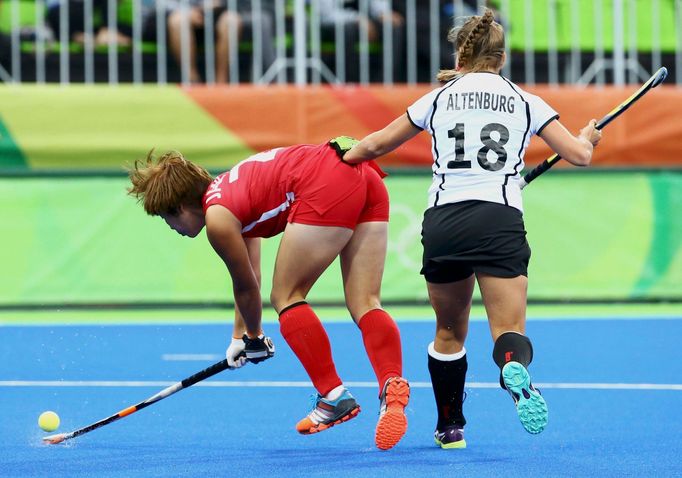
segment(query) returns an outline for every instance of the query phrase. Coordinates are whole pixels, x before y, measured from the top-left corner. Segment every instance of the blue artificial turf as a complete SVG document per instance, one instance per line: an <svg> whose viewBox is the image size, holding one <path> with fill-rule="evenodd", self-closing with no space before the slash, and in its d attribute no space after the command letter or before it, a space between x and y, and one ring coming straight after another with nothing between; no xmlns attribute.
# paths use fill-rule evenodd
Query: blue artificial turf
<svg viewBox="0 0 682 478"><path fill-rule="evenodd" d="M205 367L209 362L161 361L162 354L222 354L230 329L219 325L1 327L0 372L1 431L0 476L23 477L56 475L79 477L231 476L432 477L569 476L681 476L682 421L679 417L682 390L617 390L544 388L550 411L549 427L539 436L528 435L519 424L511 399L499 388L468 387L465 405L467 450L442 451L433 444L435 409L426 366L426 346L433 336L433 323L401 322L406 377L416 384L408 410L409 430L395 449L383 453L374 447L373 434L378 409L377 390L365 383L375 380L357 329L351 322L327 324L338 370L343 380L365 384L351 388L364 410L356 419L314 436L298 436L293 426L307 411L311 388L290 382L308 381L304 371L271 323L266 329L278 346L276 358L259 365L221 374L208 381L267 381L266 386L232 387L195 386L125 418L60 446L41 445L42 432L35 423L40 412L52 408L62 417L61 432L82 427L155 394L162 386L60 387L38 386L11 386L6 382L22 380L177 381ZM528 333L535 344L535 360L530 369L536 383L642 383L679 384L681 320L564 320L528 322ZM490 356L492 345L486 323L472 322L468 341L469 383L495 384L498 372Z"/></svg>

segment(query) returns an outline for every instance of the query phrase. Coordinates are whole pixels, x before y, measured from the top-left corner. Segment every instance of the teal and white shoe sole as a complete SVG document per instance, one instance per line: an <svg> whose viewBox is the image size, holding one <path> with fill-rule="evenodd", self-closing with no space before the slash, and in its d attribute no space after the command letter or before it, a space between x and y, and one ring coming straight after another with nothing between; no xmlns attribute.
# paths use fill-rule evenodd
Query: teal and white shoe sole
<svg viewBox="0 0 682 478"><path fill-rule="evenodd" d="M517 412L522 425L530 434L537 434L543 431L548 422L548 410L546 402L539 392L531 388L531 380L527 370L524 366L517 362L509 362L502 368L502 378L507 389L513 396L516 402Z"/></svg>

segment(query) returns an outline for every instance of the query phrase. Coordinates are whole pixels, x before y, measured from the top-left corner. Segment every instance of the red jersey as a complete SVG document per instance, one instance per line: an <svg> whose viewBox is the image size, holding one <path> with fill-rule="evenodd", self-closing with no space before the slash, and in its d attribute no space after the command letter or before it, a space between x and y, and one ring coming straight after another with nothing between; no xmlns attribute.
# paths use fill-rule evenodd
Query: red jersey
<svg viewBox="0 0 682 478"><path fill-rule="evenodd" d="M377 174L370 170L377 168L367 163L353 166L341 162L332 148L327 143L319 145L300 145L270 150L250 157L234 166L230 171L220 175L211 183L203 198L204 213L211 205L220 205L231 211L242 224L243 237L271 237L283 231L293 211L302 204L322 218L335 206L355 195L364 204L367 185L367 174ZM353 227L355 219L336 221L333 217L319 222L303 221L307 223Z"/></svg>

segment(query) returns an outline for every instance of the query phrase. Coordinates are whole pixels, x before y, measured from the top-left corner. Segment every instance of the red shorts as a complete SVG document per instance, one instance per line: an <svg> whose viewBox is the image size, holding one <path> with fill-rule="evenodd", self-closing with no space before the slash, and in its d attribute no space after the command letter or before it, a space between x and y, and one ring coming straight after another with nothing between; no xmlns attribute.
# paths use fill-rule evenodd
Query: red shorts
<svg viewBox="0 0 682 478"><path fill-rule="evenodd" d="M321 162L318 174L300 181L300 187L295 188L295 199L287 219L291 223L295 223L319 226L343 227L353 229L361 222L387 222L389 218L389 198L387 190L380 175L374 167L368 163L352 165L341 162L334 151L333 156L325 157Z"/></svg>

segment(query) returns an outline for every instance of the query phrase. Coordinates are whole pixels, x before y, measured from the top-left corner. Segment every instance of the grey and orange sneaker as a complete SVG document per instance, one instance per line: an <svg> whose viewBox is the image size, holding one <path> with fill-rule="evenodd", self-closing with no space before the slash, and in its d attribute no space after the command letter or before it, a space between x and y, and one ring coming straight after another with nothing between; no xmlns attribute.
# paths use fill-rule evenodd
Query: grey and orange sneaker
<svg viewBox="0 0 682 478"><path fill-rule="evenodd" d="M404 435L407 429L407 419L404 410L408 403L410 394L410 388L407 380L401 377L392 377L386 381L380 397L380 406L379 419L376 427L375 436L375 442L377 447L382 450L387 450L395 446Z"/></svg>
<svg viewBox="0 0 682 478"><path fill-rule="evenodd" d="M459 425L451 425L443 428L442 430L436 429L434 435L434 439L437 445L444 449L461 449L466 448L466 442L464 438L464 434L463 427Z"/></svg>
<svg viewBox="0 0 682 478"><path fill-rule="evenodd" d="M523 365L517 362L512 361L505 364L502 370L502 377L505 387L512 397L515 403L518 415L522 425L530 434L537 434L543 431L548 422L548 410L546 402L538 390L533 387L529 373Z"/></svg>
<svg viewBox="0 0 682 478"><path fill-rule="evenodd" d="M318 394L312 396L312 409L310 413L296 424L296 428L299 433L304 434L314 434L351 419L358 415L360 411L360 407L349 391L344 389L341 395L335 400L329 400L324 398Z"/></svg>

